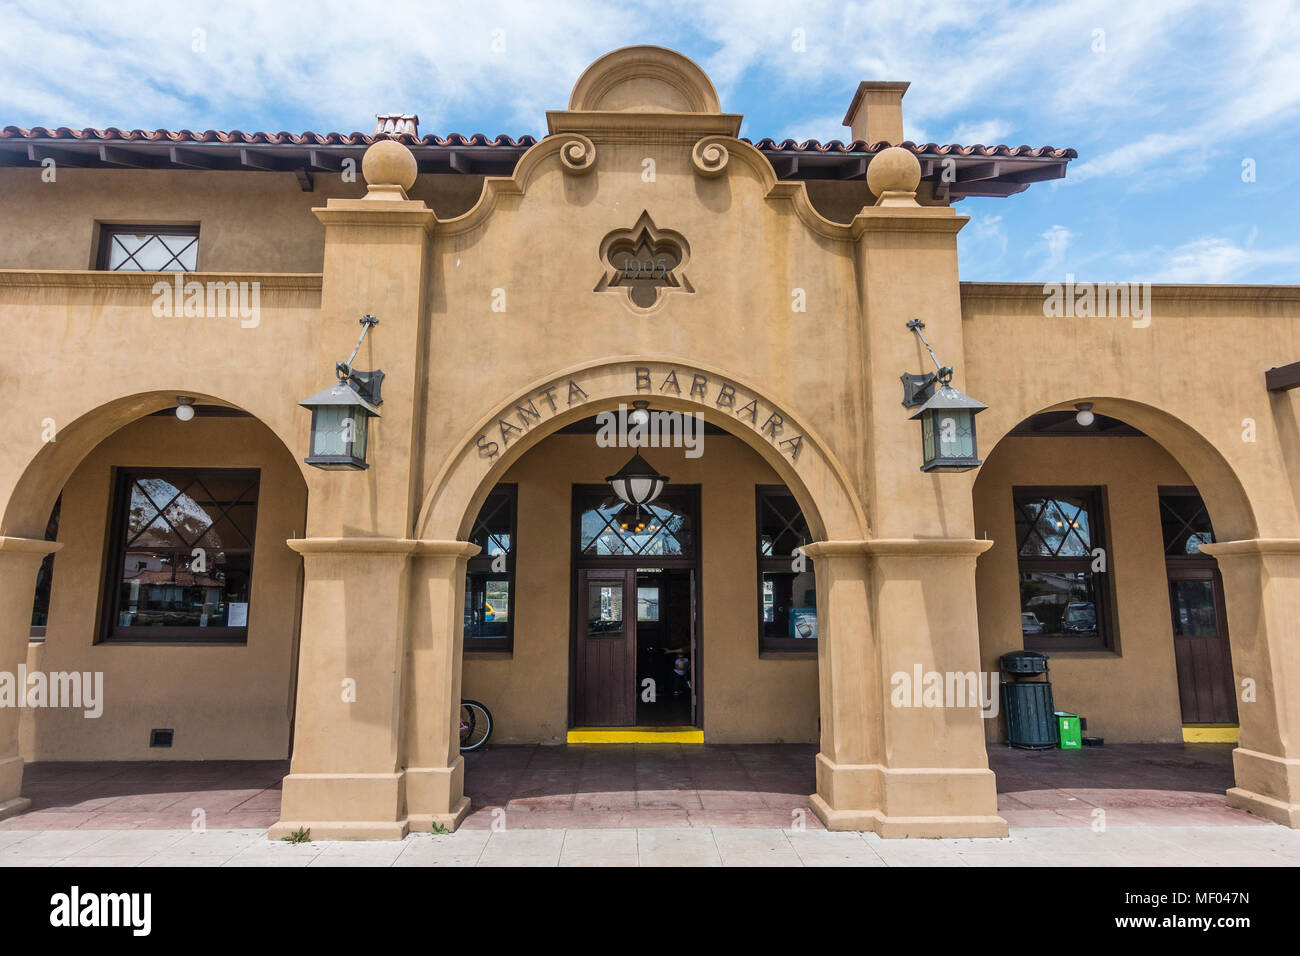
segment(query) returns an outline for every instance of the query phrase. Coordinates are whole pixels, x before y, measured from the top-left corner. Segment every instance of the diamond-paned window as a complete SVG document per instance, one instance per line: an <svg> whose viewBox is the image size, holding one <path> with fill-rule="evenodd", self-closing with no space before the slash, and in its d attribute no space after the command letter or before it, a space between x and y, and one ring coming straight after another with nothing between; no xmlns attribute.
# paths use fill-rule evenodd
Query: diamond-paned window
<svg viewBox="0 0 1300 956"><path fill-rule="evenodd" d="M1214 543L1214 535L1208 512L1202 499L1195 491L1167 490L1161 489L1159 503L1164 545L1164 552L1167 557L1201 557L1200 545Z"/></svg>
<svg viewBox="0 0 1300 956"><path fill-rule="evenodd" d="M582 556L661 556L679 558L693 557L695 552L695 532L689 492L670 489L664 492L652 504L640 506L640 532L634 530L638 525L623 520L627 505L611 493L585 493L581 504L579 549Z"/></svg>
<svg viewBox="0 0 1300 956"><path fill-rule="evenodd" d="M1090 556L1092 549L1092 521L1089 513L1090 503L1087 498L1063 495L1047 496L1017 495L1015 500L1018 552L1021 557L1077 557Z"/></svg>
<svg viewBox="0 0 1300 956"><path fill-rule="evenodd" d="M1109 574L1113 560L1105 548L1102 488L1075 488L1013 488L1013 505L1018 558L1021 636L1026 650L1104 650L1114 647L1115 639Z"/></svg>
<svg viewBox="0 0 1300 956"><path fill-rule="evenodd" d="M100 268L109 271L166 271L195 272L197 267L198 228L174 226L160 227L134 226L103 226L101 232Z"/></svg>
<svg viewBox="0 0 1300 956"><path fill-rule="evenodd" d="M517 486L513 484L498 484L481 506L468 540L480 546L481 551L467 561L464 617L465 650L510 651L513 642L514 583L517 536Z"/></svg>
<svg viewBox="0 0 1300 956"><path fill-rule="evenodd" d="M106 602L105 640L200 640L238 642L246 641L259 490L259 472L246 470L168 470L120 473L118 486L112 573L113 597Z"/></svg>

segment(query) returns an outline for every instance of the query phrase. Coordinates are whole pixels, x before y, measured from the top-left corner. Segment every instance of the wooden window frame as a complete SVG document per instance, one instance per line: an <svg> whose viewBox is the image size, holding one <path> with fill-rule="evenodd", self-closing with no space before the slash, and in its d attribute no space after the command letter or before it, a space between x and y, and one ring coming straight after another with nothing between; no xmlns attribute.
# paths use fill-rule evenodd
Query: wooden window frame
<svg viewBox="0 0 1300 956"><path fill-rule="evenodd" d="M100 603L98 644L130 645L153 644L185 644L247 646L249 627L201 627L197 626L123 627L117 624L119 617L121 574L127 548L126 522L130 498L130 487L138 476L201 478L205 475L256 477L258 513L248 551L249 611L251 616L257 542L257 523L260 519L261 493L261 470L257 468L200 468L161 466L118 468L114 470L108 542ZM243 548L226 550L244 552Z"/></svg>
<svg viewBox="0 0 1300 956"><path fill-rule="evenodd" d="M146 273L167 274L175 273L186 274L198 271L199 263L198 256L199 252L198 243L200 229L199 225L130 224L100 223L98 230L98 240L95 261L95 269L99 271L135 272L142 271ZM195 241L195 268L191 270L110 270L109 265L113 237L120 234L144 234L193 236Z"/></svg>
<svg viewBox="0 0 1300 956"><path fill-rule="evenodd" d="M757 558L756 581L756 605L758 614L759 653L816 652L819 638L805 639L785 637L770 637L765 634L763 615L763 573L781 573L796 576L790 567L793 555L764 555L762 549L762 536L764 500L769 497L789 498L798 509L801 519L808 524L794 493L785 484L761 484L755 486L755 546ZM815 575L815 569L811 558L804 558Z"/></svg>
<svg viewBox="0 0 1300 956"><path fill-rule="evenodd" d="M1072 497L1084 499L1089 518L1090 544L1091 549L1102 548L1106 557L1106 572L1092 571L1093 557L1021 557L1019 551L1022 542L1016 538L1017 560L1016 582L1018 610L1024 612L1020 600L1021 575L1026 572L1084 572L1092 575L1099 635L1094 638L1049 638L1037 635L1021 635L1024 649L1043 652L1060 651L1117 651L1119 641L1113 590L1113 554L1109 545L1106 492L1105 486L1027 486L1013 485L1012 490L1013 522L1014 529L1018 499L1022 497Z"/></svg>
<svg viewBox="0 0 1300 956"><path fill-rule="evenodd" d="M506 634L501 637L474 637L463 633L463 649L468 652L486 652L512 654L513 650L514 628L517 604L516 569L518 554L518 485L514 483L500 483L495 486L484 501L484 507L495 496L503 495L507 497L510 511L510 545L506 562L507 568L504 573L493 571L491 566L493 559L486 547L478 554L468 559L466 566L466 593L470 591L469 584L470 576L486 574L498 579L504 577L508 582L509 590L507 626ZM482 511L482 506L471 531L471 540L477 529Z"/></svg>

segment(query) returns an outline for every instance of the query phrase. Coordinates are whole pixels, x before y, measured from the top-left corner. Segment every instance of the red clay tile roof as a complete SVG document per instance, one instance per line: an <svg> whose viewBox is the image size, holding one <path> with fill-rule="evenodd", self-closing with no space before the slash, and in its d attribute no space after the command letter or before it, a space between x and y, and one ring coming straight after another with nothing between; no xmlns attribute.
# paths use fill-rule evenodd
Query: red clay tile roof
<svg viewBox="0 0 1300 956"><path fill-rule="evenodd" d="M211 143L253 145L260 144L310 146L342 145L351 146L370 145L377 137L359 132L347 134L334 132L325 134L306 132L302 134L208 130L200 133L190 130L123 130L113 127L103 130L88 128L78 130L62 127L53 130L39 126L28 129L8 125L0 131L0 139L49 139L83 141L177 143ZM409 145L448 146L497 146L515 148L531 146L537 141L534 137L525 135L518 139L503 134L491 139L482 134L475 134L469 137L454 133L444 137L429 135L418 138L406 134L397 139Z"/></svg>
<svg viewBox="0 0 1300 956"><path fill-rule="evenodd" d="M989 146L977 144L966 146L956 144L942 145L933 142L922 144L906 141L899 145L919 155L937 155L1066 159L1075 159L1078 155L1075 149L1068 148L995 145ZM839 153L878 152L892 145L884 141L872 144L860 140L846 143L836 139L822 144L819 140L808 140L801 143L791 139L778 142L771 138L764 138L753 144L761 151Z"/></svg>
<svg viewBox="0 0 1300 956"><path fill-rule="evenodd" d="M248 145L345 146L369 146L377 137L359 132L346 134L305 132L301 134L207 130L201 133L190 130L123 130L112 127L103 130L88 128L76 130L63 126L53 130L39 126L28 129L8 125L0 131L0 139L44 139L105 142L212 143ZM899 145L918 155L1075 159L1078 153L1071 148L994 145L922 144L906 141ZM801 142L790 139L778 141L768 137L755 141L743 138L761 151L831 153L876 153L892 144L885 142L876 143L808 140ZM526 135L516 138L503 134L492 138L480 133L469 137L452 132L446 136L428 135L418 138L406 135L397 138L408 145L468 147L528 148L536 143L536 137Z"/></svg>

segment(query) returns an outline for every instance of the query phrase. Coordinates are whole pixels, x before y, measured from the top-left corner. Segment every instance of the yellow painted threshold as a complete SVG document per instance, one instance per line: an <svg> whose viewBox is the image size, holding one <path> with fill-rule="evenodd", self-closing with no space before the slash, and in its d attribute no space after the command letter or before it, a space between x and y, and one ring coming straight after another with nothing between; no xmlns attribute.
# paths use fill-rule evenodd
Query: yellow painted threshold
<svg viewBox="0 0 1300 956"><path fill-rule="evenodd" d="M683 743L704 744L703 730L691 727L645 727L587 727L568 730L567 742L571 744L578 743Z"/></svg>
<svg viewBox="0 0 1300 956"><path fill-rule="evenodd" d="M1182 726L1183 741L1187 743L1238 743L1238 725L1222 724L1195 724Z"/></svg>

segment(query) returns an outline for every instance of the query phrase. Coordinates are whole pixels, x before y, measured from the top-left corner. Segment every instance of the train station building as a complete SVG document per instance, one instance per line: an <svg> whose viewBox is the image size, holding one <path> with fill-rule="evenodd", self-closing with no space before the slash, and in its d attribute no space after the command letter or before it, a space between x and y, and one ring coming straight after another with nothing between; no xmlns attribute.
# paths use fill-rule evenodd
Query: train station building
<svg viewBox="0 0 1300 956"><path fill-rule="evenodd" d="M0 377L0 675L0 815L23 813L25 761L292 760L273 837L307 826L319 838L385 839L460 822L475 798L459 748L459 702L472 697L493 711L493 743L816 743L816 788L808 804L827 827L920 837L1006 835L986 751L1007 736L996 687L1001 655L1023 649L1048 654L1056 707L1088 718L1088 733L1112 742L1236 741L1230 805L1294 827L1300 824L1300 449L1300 287L961 282L957 263L965 197L1007 197L1066 176L1070 148L916 144L905 138L904 83L865 82L847 93L843 141L745 140L702 69L671 50L632 46L593 62L539 139L424 134L414 114L382 114L373 134L6 129L0 133L0 306L10 356ZM97 717L67 698L103 680Z"/></svg>

